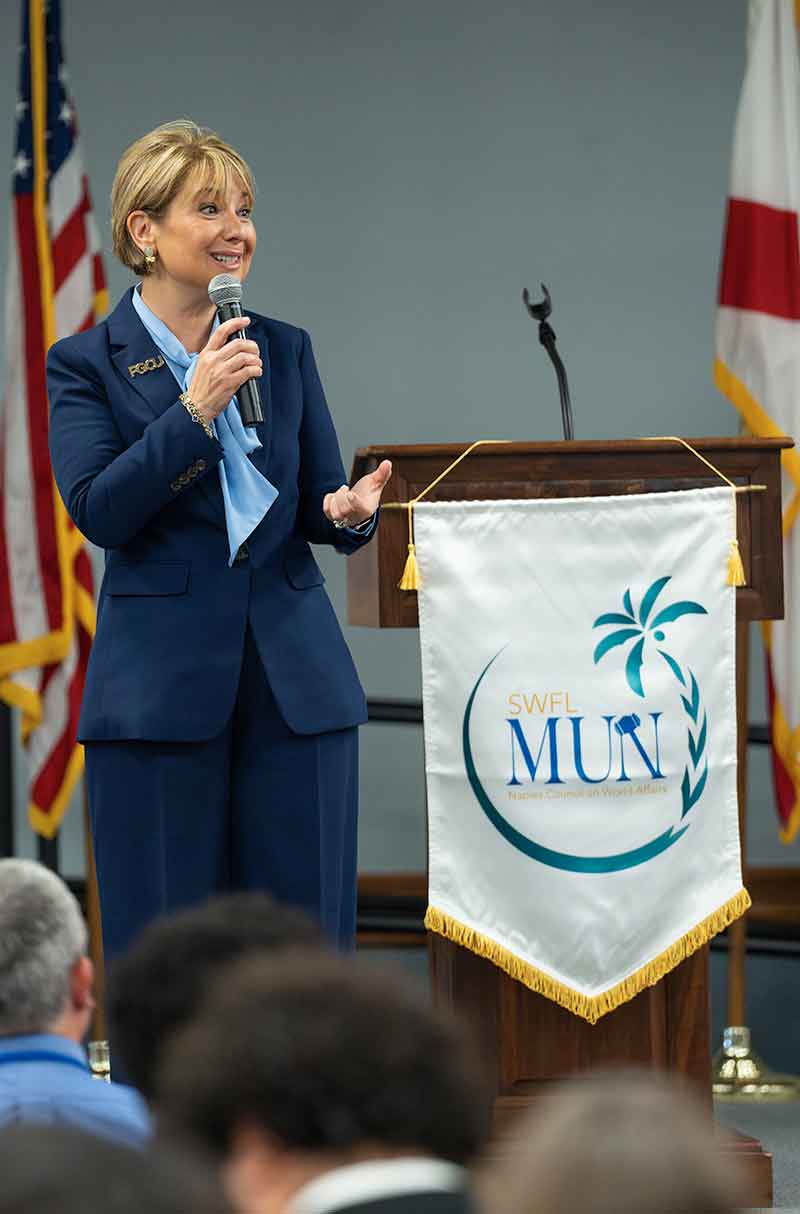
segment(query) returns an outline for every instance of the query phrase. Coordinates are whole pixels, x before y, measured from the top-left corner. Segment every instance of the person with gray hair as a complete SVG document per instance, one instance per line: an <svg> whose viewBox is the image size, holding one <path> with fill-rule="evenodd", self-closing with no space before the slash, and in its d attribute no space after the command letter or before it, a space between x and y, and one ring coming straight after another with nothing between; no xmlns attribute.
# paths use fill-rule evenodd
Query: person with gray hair
<svg viewBox="0 0 800 1214"><path fill-rule="evenodd" d="M123 1085L101 1083L92 1078L82 1044L89 1027L93 1006L93 965L87 954L87 930L78 902L61 879L37 862L5 858L0 861L0 1128L16 1122L70 1123L94 1134L140 1147L150 1136L149 1113L138 1094Z"/></svg>

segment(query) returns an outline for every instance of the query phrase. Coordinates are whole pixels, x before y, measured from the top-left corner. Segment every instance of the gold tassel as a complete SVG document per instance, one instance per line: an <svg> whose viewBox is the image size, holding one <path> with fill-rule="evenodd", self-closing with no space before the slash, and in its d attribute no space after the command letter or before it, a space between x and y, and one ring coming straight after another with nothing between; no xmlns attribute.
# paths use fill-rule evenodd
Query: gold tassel
<svg viewBox="0 0 800 1214"><path fill-rule="evenodd" d="M414 539L413 516L413 509L418 499L412 499L407 503L408 531L409 542L408 547L408 554L402 577L398 585L399 589L403 591L417 591L420 586L420 576Z"/></svg>
<svg viewBox="0 0 800 1214"><path fill-rule="evenodd" d="M677 436L660 436L649 441L674 441L679 443L694 455L731 488L732 494L734 538L730 542L730 550L727 563L727 584L735 588L747 585L743 563L736 534L738 522L737 493L752 492L765 492L767 487L759 484L737 486L686 440ZM722 391L728 394L723 387Z"/></svg>
<svg viewBox="0 0 800 1214"><path fill-rule="evenodd" d="M408 525L409 537L408 556L401 580L398 584L399 589L406 591L417 591L420 587L421 581L416 556L413 525L413 508L421 499L443 479L465 458L478 447L489 445L507 445L510 440L478 440L472 444L414 498L404 504L408 512ZM400 503L387 503L386 506L401 505Z"/></svg>
<svg viewBox="0 0 800 1214"><path fill-rule="evenodd" d="M400 590L407 591L415 591L419 589L420 582L419 571L414 543L408 544L408 555L401 580L398 585Z"/></svg>
<svg viewBox="0 0 800 1214"><path fill-rule="evenodd" d="M744 569L737 538L733 538L730 542L730 550L727 565L727 584L734 587L740 587L746 585L746 581Z"/></svg>

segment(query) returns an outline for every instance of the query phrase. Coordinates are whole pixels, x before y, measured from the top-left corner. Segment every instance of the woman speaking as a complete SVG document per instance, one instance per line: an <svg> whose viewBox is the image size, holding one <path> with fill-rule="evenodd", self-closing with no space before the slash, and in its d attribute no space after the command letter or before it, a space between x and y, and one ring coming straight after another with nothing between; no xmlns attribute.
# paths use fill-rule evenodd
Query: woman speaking
<svg viewBox="0 0 800 1214"><path fill-rule="evenodd" d="M253 176L245 160L219 137L188 122L173 122L148 133L123 153L111 192L114 252L140 279L102 324L54 344L48 355L51 459L59 490L76 527L107 554L80 722L107 955L117 955L151 917L227 889L263 889L316 915L328 936L346 949L355 933L357 726L366 719L365 698L308 542L351 553L370 539L389 461L348 489L336 437L306 331L256 314L220 323L207 287L218 273L245 280L256 248ZM251 378L259 384L264 421L244 427L235 394Z"/></svg>

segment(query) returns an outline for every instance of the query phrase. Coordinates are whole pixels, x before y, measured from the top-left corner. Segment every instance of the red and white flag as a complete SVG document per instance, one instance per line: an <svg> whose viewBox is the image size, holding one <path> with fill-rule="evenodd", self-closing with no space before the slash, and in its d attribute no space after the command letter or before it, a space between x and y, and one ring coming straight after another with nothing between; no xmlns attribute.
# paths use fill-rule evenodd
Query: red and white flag
<svg viewBox="0 0 800 1214"><path fill-rule="evenodd" d="M739 411L750 432L762 436L788 434L797 440L800 435L800 243L797 236L800 211L800 57L798 51L798 20L800 5L794 0L750 0L747 65L736 122L727 217L720 278L715 371L715 383ZM776 797L784 842L790 842L800 829L800 510L800 454L794 449L783 452L785 619L764 625L768 656L771 727Z"/></svg>
<svg viewBox="0 0 800 1214"><path fill-rule="evenodd" d="M22 733L29 759L29 816L35 831L53 837L83 769L83 752L75 738L87 660L95 623L91 565L82 537L69 520L53 480L48 451L48 405L45 380L45 356L52 341L93 325L107 305L107 293L62 54L60 0L23 0L15 152L13 165L10 255L6 287L6 386L0 430L0 698L22 709Z"/></svg>

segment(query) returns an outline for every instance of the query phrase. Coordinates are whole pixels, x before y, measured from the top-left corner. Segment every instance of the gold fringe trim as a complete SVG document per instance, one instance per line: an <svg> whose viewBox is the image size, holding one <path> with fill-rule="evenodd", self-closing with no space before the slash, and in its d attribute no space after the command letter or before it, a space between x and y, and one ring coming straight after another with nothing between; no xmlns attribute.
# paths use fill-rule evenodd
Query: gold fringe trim
<svg viewBox="0 0 800 1214"><path fill-rule="evenodd" d="M786 826L781 828L779 832L779 838L782 844L792 844L800 831L800 802L796 802L791 812Z"/></svg>
<svg viewBox="0 0 800 1214"><path fill-rule="evenodd" d="M792 843L800 830L800 762L797 757L800 752L800 725L791 729L782 703L775 688L772 710L771 725L771 747L783 765L792 787L794 800L787 822L779 831L780 841L784 844ZM768 659L772 661L772 621L761 621L761 628L764 645Z"/></svg>
<svg viewBox="0 0 800 1214"><path fill-rule="evenodd" d="M429 906L425 918L426 928L490 961L525 986L594 1025L600 1018L633 998L648 986L653 986L717 934L746 912L752 903L749 895L744 888L655 958L622 982L597 996L587 996L565 985L514 954L487 936L468 927L436 907Z"/></svg>
<svg viewBox="0 0 800 1214"><path fill-rule="evenodd" d="M84 770L84 746L76 742L57 794L47 809L43 811L33 800L28 805L28 816L30 825L37 834L49 839L54 838L58 831L62 820L68 808L74 789Z"/></svg>

